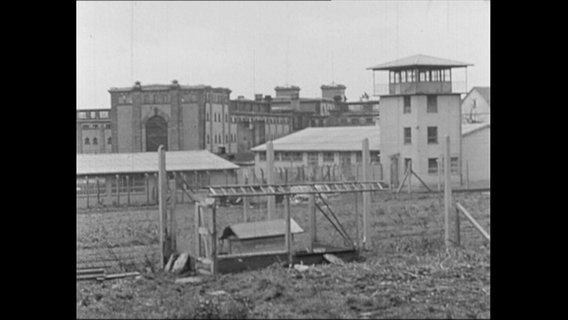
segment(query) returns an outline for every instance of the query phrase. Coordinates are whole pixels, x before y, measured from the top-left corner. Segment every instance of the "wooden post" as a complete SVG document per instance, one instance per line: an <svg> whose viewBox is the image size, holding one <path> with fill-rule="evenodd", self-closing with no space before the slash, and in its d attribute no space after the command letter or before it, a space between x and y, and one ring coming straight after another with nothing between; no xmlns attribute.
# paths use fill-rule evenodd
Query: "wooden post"
<svg viewBox="0 0 568 320"><path fill-rule="evenodd" d="M489 241L490 241L490 236L473 217L461 204L457 203L456 206L466 217L474 226L483 236L483 237Z"/></svg>
<svg viewBox="0 0 568 320"><path fill-rule="evenodd" d="M199 229L201 225L200 216L200 212L201 208L199 202L195 202L195 214L194 218L195 232L196 239L195 240L195 251L194 253L196 257L200 257L201 255L201 237L199 231Z"/></svg>
<svg viewBox="0 0 568 320"><path fill-rule="evenodd" d="M177 226L176 215L177 193L177 176L176 172L172 172L173 177L173 181L171 191L171 196L170 200L171 202L170 215L169 220L170 218L170 230L169 234L170 238L170 242L173 253L177 253Z"/></svg>
<svg viewBox="0 0 568 320"><path fill-rule="evenodd" d="M359 194L358 192L354 192L354 207L355 225L356 241L357 249L361 249L361 240L360 233L359 229L360 229L359 215L358 210Z"/></svg>
<svg viewBox="0 0 568 320"><path fill-rule="evenodd" d="M211 258L210 256L211 262L211 272L215 277L217 274L218 265L217 260L218 255L217 252L217 240L216 217L216 203L211 204Z"/></svg>
<svg viewBox="0 0 568 320"><path fill-rule="evenodd" d="M290 198L289 194L284 196L285 200L286 222L285 238L286 244L286 249L288 260L288 265L291 266L292 264L292 257L291 236L291 223L290 202Z"/></svg>
<svg viewBox="0 0 568 320"><path fill-rule="evenodd" d="M115 176L116 180L116 188L117 202L117 206L120 206L120 176L118 174Z"/></svg>
<svg viewBox="0 0 568 320"><path fill-rule="evenodd" d="M459 209L456 208L455 224L456 234L456 245L459 246L460 246L461 241L460 226L460 214Z"/></svg>
<svg viewBox="0 0 568 320"><path fill-rule="evenodd" d="M150 186L149 181L149 175L148 173L144 173L145 179L145 185L147 200L147 205L151 204L150 203L150 194L149 190Z"/></svg>
<svg viewBox="0 0 568 320"><path fill-rule="evenodd" d="M182 180L182 190L187 190L187 187L185 181L187 181L187 179L185 173L181 173L180 176L180 177ZM185 193L187 192L182 192L181 195L181 203L184 203L185 201Z"/></svg>
<svg viewBox="0 0 568 320"><path fill-rule="evenodd" d="M164 267L165 252L166 250L165 246L164 239L166 232L166 210L167 212L166 194L167 190L166 185L167 180L166 179L165 153L164 146L160 145L158 149L158 162L159 166L158 171L158 193L159 215L160 218L159 223L160 230L159 234L160 252L160 268L163 269Z"/></svg>
<svg viewBox="0 0 568 320"><path fill-rule="evenodd" d="M469 172L468 160L466 160L466 187L469 191L470 187Z"/></svg>
<svg viewBox="0 0 568 320"><path fill-rule="evenodd" d="M99 183L99 179L97 176L95 179L96 183L97 195L97 206L100 205L100 196Z"/></svg>
<svg viewBox="0 0 568 320"><path fill-rule="evenodd" d="M411 194L411 189L412 167L412 160L410 160L408 164L407 172L408 178L408 189L407 187L408 194Z"/></svg>
<svg viewBox="0 0 568 320"><path fill-rule="evenodd" d="M308 216L309 226L309 252L313 254L314 245L316 241L316 230L317 226L316 221L315 195L310 193L309 198L309 203L308 210L309 218Z"/></svg>
<svg viewBox="0 0 568 320"><path fill-rule="evenodd" d="M88 209L89 207L89 202L90 198L89 193L90 195L89 184L88 177L85 177L85 186L87 197L87 202L86 204Z"/></svg>
<svg viewBox="0 0 568 320"><path fill-rule="evenodd" d="M370 210L370 192L363 192L363 233L362 248L366 248L367 243L368 239L368 217ZM362 141L362 160L363 164L362 169L363 179L366 179L369 173L370 159L369 143L369 139L367 138Z"/></svg>
<svg viewBox="0 0 568 320"><path fill-rule="evenodd" d="M439 156L437 160L438 178L438 182L437 187L439 192L441 191L442 177L442 156Z"/></svg>
<svg viewBox="0 0 568 320"><path fill-rule="evenodd" d="M130 175L126 175L126 179L127 195L127 201L129 207L131 205L130 192Z"/></svg>
<svg viewBox="0 0 568 320"><path fill-rule="evenodd" d="M445 244L447 248L450 246L450 223L449 219L451 202L451 185L450 154L450 137L446 136L444 163L444 174L445 178L444 187L444 208L445 230Z"/></svg>
<svg viewBox="0 0 568 320"><path fill-rule="evenodd" d="M249 201L249 197L245 196L242 197L243 209L243 222L247 222L248 220ZM243 185L244 183L245 187L248 183L248 176L245 176Z"/></svg>
<svg viewBox="0 0 568 320"><path fill-rule="evenodd" d="M267 184L271 185L274 184L274 155L273 142L269 140L266 145L267 146L266 150L267 154L266 170ZM275 196L271 195L272 196L268 196L267 211L268 215L267 220L271 220L274 216L276 211Z"/></svg>

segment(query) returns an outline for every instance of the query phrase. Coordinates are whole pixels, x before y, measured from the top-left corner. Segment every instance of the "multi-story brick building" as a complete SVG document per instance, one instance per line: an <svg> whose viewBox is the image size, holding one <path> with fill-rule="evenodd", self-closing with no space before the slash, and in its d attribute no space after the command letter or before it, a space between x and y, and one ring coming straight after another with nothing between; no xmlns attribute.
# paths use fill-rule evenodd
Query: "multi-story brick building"
<svg viewBox="0 0 568 320"><path fill-rule="evenodd" d="M112 140L111 126L110 109L83 109L77 110L76 129L77 153L110 153L112 149L113 138Z"/></svg>
<svg viewBox="0 0 568 320"><path fill-rule="evenodd" d="M142 85L137 81L133 87L111 88L109 92L111 96L111 108L110 113L113 142L111 151L115 153L156 151L159 145L164 144L167 150L194 150L205 149L215 153L224 148L227 153L236 150L236 135L235 126L231 126L229 119L229 96L231 91L226 88L219 88L203 85L191 86L179 85L175 79L170 85Z"/></svg>

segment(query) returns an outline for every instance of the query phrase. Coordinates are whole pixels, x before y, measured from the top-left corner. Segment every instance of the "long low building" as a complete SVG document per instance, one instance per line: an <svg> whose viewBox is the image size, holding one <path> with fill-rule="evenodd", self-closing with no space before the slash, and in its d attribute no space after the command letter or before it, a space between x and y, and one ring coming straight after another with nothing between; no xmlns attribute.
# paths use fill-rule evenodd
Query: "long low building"
<svg viewBox="0 0 568 320"><path fill-rule="evenodd" d="M157 205L157 196L158 152L142 152L140 153L82 154L77 154L77 208L101 206L140 205ZM183 193L182 188L187 187L194 189L210 185L236 184L238 166L206 150L197 150L193 151L166 151L166 169L172 187L174 172L178 177L176 186L179 191L177 195L179 201L186 201L190 199Z"/></svg>
<svg viewBox="0 0 568 320"><path fill-rule="evenodd" d="M468 180L474 184L486 186L490 180L490 123L475 123L473 124L462 124L462 143L463 171L464 179L467 183Z"/></svg>

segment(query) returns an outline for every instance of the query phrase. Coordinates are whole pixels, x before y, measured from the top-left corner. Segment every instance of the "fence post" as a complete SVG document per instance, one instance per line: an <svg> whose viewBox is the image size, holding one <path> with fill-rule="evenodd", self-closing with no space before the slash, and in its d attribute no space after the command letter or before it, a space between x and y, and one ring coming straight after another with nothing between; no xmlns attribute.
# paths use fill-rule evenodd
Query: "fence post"
<svg viewBox="0 0 568 320"><path fill-rule="evenodd" d="M130 175L126 175L126 179L127 195L127 203L129 207L131 205L130 190Z"/></svg>
<svg viewBox="0 0 568 320"><path fill-rule="evenodd" d="M443 157L441 156L439 156L437 160L438 174L438 181L437 186L439 193L441 190L442 172L442 166L443 162L442 161Z"/></svg>
<svg viewBox="0 0 568 320"><path fill-rule="evenodd" d="M117 175L115 175L116 181L116 188L117 202L117 206L120 206L120 177L117 173Z"/></svg>
<svg viewBox="0 0 568 320"><path fill-rule="evenodd" d="M214 202L211 206L211 258L210 256L211 262L211 273L215 276L217 275L217 271L218 267L217 258L218 254L217 253L217 239L216 216L216 202Z"/></svg>
<svg viewBox="0 0 568 320"><path fill-rule="evenodd" d="M316 241L316 230L317 226L316 221L315 197L315 195L314 194L310 194L309 197L308 213L309 215L308 219L309 221L309 240L309 252L312 253L314 248L314 245Z"/></svg>
<svg viewBox="0 0 568 320"><path fill-rule="evenodd" d="M243 222L247 222L248 217L249 201L249 197L245 196L242 196L243 210ZM246 186L248 183L248 176L244 176L243 183Z"/></svg>
<svg viewBox="0 0 568 320"><path fill-rule="evenodd" d="M201 211L200 203L196 201L194 205L195 211L194 219L195 229L195 233L194 233L196 237L195 242L195 251L194 253L196 257L201 257L201 238L200 234L199 229L201 225L200 216L200 209Z"/></svg>
<svg viewBox="0 0 568 320"><path fill-rule="evenodd" d="M469 172L468 160L466 160L466 187L469 191L470 187Z"/></svg>
<svg viewBox="0 0 568 320"><path fill-rule="evenodd" d="M370 192L363 192L362 199L363 197L363 238L362 247L366 249L368 237L368 217L370 209ZM369 170L370 160L369 141L368 137L362 141L362 173L364 180L368 176Z"/></svg>
<svg viewBox="0 0 568 320"><path fill-rule="evenodd" d="M292 264L292 256L291 235L291 221L290 202L290 198L289 194L284 196L285 204L286 228L285 232L286 248L288 263L289 266L293 265Z"/></svg>
<svg viewBox="0 0 568 320"><path fill-rule="evenodd" d="M165 252L166 250L164 241L166 222L166 212L167 208L166 197L166 191L167 191L165 183L166 183L165 153L164 146L160 145L158 149L158 162L159 166L158 171L158 193L159 215L159 224L160 230L159 234L160 254L160 268L163 269L164 267Z"/></svg>
<svg viewBox="0 0 568 320"><path fill-rule="evenodd" d="M170 242L173 253L177 253L177 226L176 215L177 193L177 185L176 172L172 172L173 177L173 181L171 189L171 195L170 202L171 200L170 215L170 230L169 234L170 238Z"/></svg>
<svg viewBox="0 0 568 320"><path fill-rule="evenodd" d="M411 194L411 189L412 171L412 160L410 160L408 164L407 172L408 178L408 194Z"/></svg>
<svg viewBox="0 0 568 320"><path fill-rule="evenodd" d="M460 246L461 242L461 236L460 231L461 233L460 226L460 214L459 209L456 208L455 229L456 227L456 245L459 246Z"/></svg>
<svg viewBox="0 0 568 320"><path fill-rule="evenodd" d="M266 159L267 159L266 166L267 184L271 185L274 184L274 155L273 142L269 140L266 145L266 150L267 154ZM275 200L275 196L271 195L272 196L268 196L267 211L268 215L267 220L271 220L275 213L276 209Z"/></svg>
<svg viewBox="0 0 568 320"><path fill-rule="evenodd" d="M97 195L97 206L101 205L100 204L100 196L99 183L99 179L97 176L95 179L96 183Z"/></svg>
<svg viewBox="0 0 568 320"><path fill-rule="evenodd" d="M89 207L89 199L90 201L89 193L90 195L89 184L88 177L85 177L85 188L87 196L87 202L86 204L88 209Z"/></svg>
<svg viewBox="0 0 568 320"><path fill-rule="evenodd" d="M450 137L446 136L444 163L444 173L445 177L444 190L444 208L445 230L445 244L447 249L450 245L450 234L449 230L450 226L449 215L450 215L451 197L451 181L450 158Z"/></svg>
<svg viewBox="0 0 568 320"><path fill-rule="evenodd" d="M149 205L150 203L150 199L149 186L150 188L149 181L149 175L148 173L144 173L145 177L145 186L147 199L147 203L145 204Z"/></svg>

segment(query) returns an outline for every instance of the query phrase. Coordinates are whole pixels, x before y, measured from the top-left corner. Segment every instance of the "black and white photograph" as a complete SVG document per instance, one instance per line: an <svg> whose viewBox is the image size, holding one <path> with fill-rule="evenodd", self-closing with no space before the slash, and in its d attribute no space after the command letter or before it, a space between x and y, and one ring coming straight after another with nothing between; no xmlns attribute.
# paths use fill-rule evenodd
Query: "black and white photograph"
<svg viewBox="0 0 568 320"><path fill-rule="evenodd" d="M76 1L76 318L81 319L282 319L490 319L491 313L490 209L491 205L490 138L491 2L487 0L334 0L322 1Z"/></svg>

